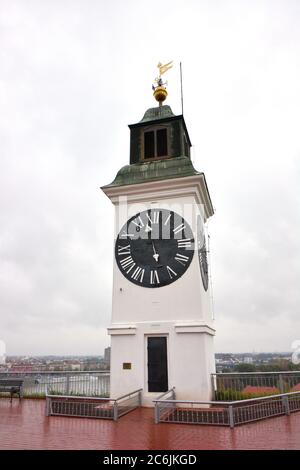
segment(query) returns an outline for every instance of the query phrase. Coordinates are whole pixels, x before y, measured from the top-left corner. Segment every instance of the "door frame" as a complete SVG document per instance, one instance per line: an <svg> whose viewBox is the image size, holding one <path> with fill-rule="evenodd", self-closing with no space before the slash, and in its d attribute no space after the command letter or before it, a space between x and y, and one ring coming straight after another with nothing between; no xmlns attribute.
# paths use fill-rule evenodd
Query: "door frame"
<svg viewBox="0 0 300 470"><path fill-rule="evenodd" d="M145 379L144 384L144 389L147 394L151 394L156 395L164 392L149 392L148 387L148 338L151 337L151 338L158 337L164 337L166 338L167 358L167 377L168 387L170 387L170 370L169 349L169 334L167 333L156 333L152 334L145 334L144 337L144 349L145 353L144 368L145 372L144 375Z"/></svg>

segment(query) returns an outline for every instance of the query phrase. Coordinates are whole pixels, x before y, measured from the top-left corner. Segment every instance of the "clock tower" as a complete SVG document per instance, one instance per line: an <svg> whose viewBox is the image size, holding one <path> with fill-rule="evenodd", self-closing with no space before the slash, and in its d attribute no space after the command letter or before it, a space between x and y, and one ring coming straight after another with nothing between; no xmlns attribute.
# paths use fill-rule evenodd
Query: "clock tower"
<svg viewBox="0 0 300 470"><path fill-rule="evenodd" d="M112 183L101 188L115 206L115 225L112 316L108 332L111 336L111 397L115 398L142 388L143 406L153 406L152 399L175 386L177 399L188 400L211 400L211 375L215 370L213 339L215 332L212 316L207 256L206 222L214 213L204 174L195 170L190 158L191 143L183 115L174 115L170 107L162 104L168 94L160 76L170 67L159 64L160 75L153 89L159 106L148 109L140 122L130 125L130 164L120 169Z"/></svg>

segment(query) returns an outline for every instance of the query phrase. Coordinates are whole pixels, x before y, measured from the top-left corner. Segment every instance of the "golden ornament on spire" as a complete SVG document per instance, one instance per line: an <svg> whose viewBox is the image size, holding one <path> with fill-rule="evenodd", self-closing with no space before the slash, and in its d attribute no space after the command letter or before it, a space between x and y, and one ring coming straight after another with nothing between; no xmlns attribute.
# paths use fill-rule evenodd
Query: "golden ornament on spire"
<svg viewBox="0 0 300 470"><path fill-rule="evenodd" d="M161 78L161 75L165 73L168 70L173 67L172 61L170 61L170 62L164 65L159 62L157 66L159 70L159 75Z"/></svg>
<svg viewBox="0 0 300 470"><path fill-rule="evenodd" d="M160 61L157 66L159 70L159 77L155 79L156 85L152 84L153 94L155 98L159 103L159 106L162 106L163 100L164 102L167 97L168 93L166 89L167 82L163 83L161 76L162 75L166 72L173 66L172 61L163 65Z"/></svg>

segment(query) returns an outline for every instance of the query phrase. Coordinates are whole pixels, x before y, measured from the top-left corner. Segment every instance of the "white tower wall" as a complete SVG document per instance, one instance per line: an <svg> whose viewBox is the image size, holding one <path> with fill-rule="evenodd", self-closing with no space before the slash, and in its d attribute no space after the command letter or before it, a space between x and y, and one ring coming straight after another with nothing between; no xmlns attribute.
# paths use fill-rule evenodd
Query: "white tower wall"
<svg viewBox="0 0 300 470"><path fill-rule="evenodd" d="M148 393L147 371L147 336L167 336L168 372L168 389L175 387L177 399L196 400L209 400L211 396L211 373L215 371L213 345L213 337L215 333L210 300L210 290L204 291L200 270L196 243L192 262L183 276L171 284L157 288L145 288L132 283L126 279L119 269L114 256L113 283L112 321L108 330L111 337L111 397L116 398L137 389L143 388L143 405L153 406L152 400L162 393ZM170 209L183 216L193 230L195 241L197 241L196 215L200 215L206 222L207 214L205 203L205 189L202 175L180 178L120 187L102 188L115 206L115 240L122 227L130 217L141 211L152 208ZM127 205L123 204L125 195L127 199Z"/></svg>

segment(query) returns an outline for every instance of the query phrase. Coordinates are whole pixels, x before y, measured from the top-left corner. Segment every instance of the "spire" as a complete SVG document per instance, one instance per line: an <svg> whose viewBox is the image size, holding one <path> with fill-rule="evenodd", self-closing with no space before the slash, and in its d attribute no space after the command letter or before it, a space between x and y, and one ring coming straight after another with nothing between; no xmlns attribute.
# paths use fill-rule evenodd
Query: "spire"
<svg viewBox="0 0 300 470"><path fill-rule="evenodd" d="M157 84L152 84L153 94L154 98L159 102L159 106L162 106L162 104L165 100L167 97L168 93L166 88L167 82L164 83L161 77L167 71L173 66L172 61L163 65L160 61L157 66L159 70L159 75L156 79L155 77L155 83Z"/></svg>

